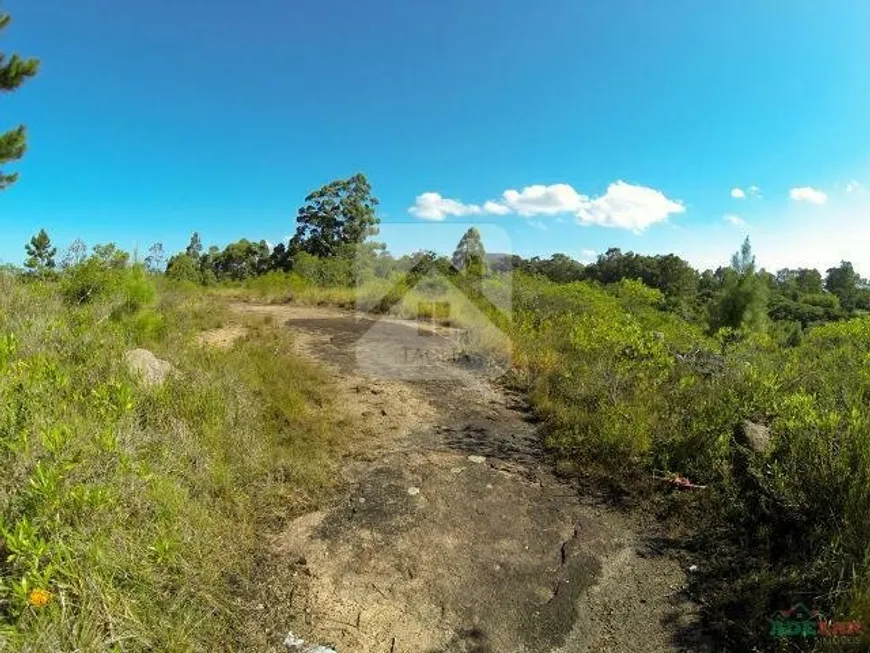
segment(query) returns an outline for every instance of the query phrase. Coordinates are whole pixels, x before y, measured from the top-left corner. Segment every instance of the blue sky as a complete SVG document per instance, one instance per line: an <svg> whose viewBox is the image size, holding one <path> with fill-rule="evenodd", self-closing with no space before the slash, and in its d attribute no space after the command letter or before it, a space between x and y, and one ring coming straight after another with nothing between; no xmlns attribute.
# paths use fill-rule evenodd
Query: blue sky
<svg viewBox="0 0 870 653"><path fill-rule="evenodd" d="M684 0L543 0L347 1L327 0L169 1L119 3L115 0L5 0L3 8L14 16L0 48L42 58L42 73L18 92L3 97L3 128L25 121L30 129L30 150L16 168L22 179L0 197L0 260L19 262L28 236L44 226L62 248L75 238L144 249L157 240L176 252L196 229L207 244L222 244L243 237L276 241L293 232L295 211L307 193L332 179L365 171L381 201L384 240L398 253L424 247L449 250L470 222L488 222L504 244L524 256L561 251L582 260L613 245L646 253L675 252L704 267L724 264L747 232L752 237L760 264L772 269L788 265L829 266L846 257L870 276L870 143L870 38L870 4L851 0L741 0L718 4Z"/></svg>

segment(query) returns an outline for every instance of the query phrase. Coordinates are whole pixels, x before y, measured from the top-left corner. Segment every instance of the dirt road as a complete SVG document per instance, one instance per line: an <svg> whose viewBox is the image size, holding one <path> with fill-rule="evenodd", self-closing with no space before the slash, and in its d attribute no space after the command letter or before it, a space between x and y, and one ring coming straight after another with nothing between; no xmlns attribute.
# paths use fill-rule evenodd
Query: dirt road
<svg viewBox="0 0 870 653"><path fill-rule="evenodd" d="M392 320L375 324L372 319L320 308L239 305L237 310L269 314L297 332L300 349L333 372L343 408L378 431L365 455L352 457L344 466L346 493L329 509L297 518L275 539L268 583L275 586L269 602L279 602L292 621L285 628L309 641L332 645L340 652L469 652L514 653L649 652L681 650L674 637L694 619L692 606L680 597L686 576L677 562L648 550L634 516L584 498L550 472L534 422L523 399L499 387L480 372L464 368L451 358L456 332L424 333L415 323ZM282 633L267 631L263 641L273 650L281 650Z"/></svg>

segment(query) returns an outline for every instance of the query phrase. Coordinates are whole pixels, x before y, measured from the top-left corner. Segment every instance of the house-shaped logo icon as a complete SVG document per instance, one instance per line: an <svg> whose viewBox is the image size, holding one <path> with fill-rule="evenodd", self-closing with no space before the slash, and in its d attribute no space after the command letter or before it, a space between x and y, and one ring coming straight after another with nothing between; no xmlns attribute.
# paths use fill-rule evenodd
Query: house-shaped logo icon
<svg viewBox="0 0 870 653"><path fill-rule="evenodd" d="M817 610L811 610L802 603L798 603L786 610L778 610L770 619L771 628L769 634L773 637L816 637L819 633L819 622L825 622L825 616Z"/></svg>
<svg viewBox="0 0 870 653"><path fill-rule="evenodd" d="M511 341L502 328L509 319L510 287L504 279L499 280L499 293L493 292L485 280L470 278L454 267L430 257L417 262L409 272L393 284L378 298L366 297L366 308L370 316L363 319L370 323L365 333L356 342L355 351L357 366L363 373L376 378L392 378L406 380L450 380L469 373L468 365L476 367L476 373L494 377L503 373L509 364Z"/></svg>

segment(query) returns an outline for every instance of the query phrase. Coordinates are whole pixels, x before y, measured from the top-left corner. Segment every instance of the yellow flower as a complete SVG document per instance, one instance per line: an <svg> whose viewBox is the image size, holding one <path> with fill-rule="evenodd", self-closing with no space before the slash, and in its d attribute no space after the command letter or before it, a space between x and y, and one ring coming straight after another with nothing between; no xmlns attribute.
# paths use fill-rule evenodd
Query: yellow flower
<svg viewBox="0 0 870 653"><path fill-rule="evenodd" d="M53 597L52 593L44 589L33 589L28 595L28 603L33 606L39 608L44 607L51 601Z"/></svg>

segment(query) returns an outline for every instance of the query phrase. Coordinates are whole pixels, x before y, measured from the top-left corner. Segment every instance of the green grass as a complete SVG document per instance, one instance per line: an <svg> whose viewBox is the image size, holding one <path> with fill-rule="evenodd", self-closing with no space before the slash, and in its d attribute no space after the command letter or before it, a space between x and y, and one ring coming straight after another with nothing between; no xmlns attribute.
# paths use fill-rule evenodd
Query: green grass
<svg viewBox="0 0 870 653"><path fill-rule="evenodd" d="M0 277L0 514L0 641L13 650L233 650L242 647L245 628L238 587L245 586L268 533L285 519L314 506L333 482L333 466L353 425L336 423L327 379L292 353L289 331L261 323L250 323L247 336L227 350L198 347L195 334L228 321L226 309L199 289L167 286L155 293L151 279L121 272L97 301L73 302L63 282L39 282ZM178 375L157 388L145 389L122 364L125 350L144 345L177 367ZM39 607L40 591L48 591L49 603Z"/></svg>

